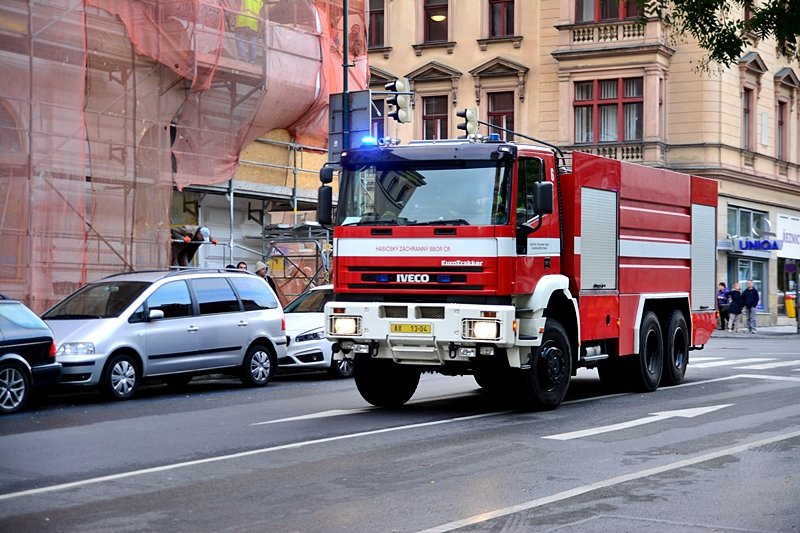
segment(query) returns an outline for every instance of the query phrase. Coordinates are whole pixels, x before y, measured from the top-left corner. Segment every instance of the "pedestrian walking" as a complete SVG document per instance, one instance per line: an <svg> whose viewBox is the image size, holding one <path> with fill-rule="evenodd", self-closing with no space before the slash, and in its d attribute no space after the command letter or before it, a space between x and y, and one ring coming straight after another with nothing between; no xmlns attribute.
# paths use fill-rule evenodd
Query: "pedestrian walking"
<svg viewBox="0 0 800 533"><path fill-rule="evenodd" d="M255 266L257 275L264 278L272 289L277 295L277 286L270 274L270 270L266 264L261 261L258 261Z"/></svg>
<svg viewBox="0 0 800 533"><path fill-rule="evenodd" d="M718 284L717 299L717 305L719 316L719 329L724 330L726 329L729 316L729 291L726 286L725 282L721 282Z"/></svg>
<svg viewBox="0 0 800 533"><path fill-rule="evenodd" d="M756 308L759 301L759 296L758 291L754 288L752 280L747 280L747 286L742 295L742 305L743 307L749 333L756 333L757 323L757 317Z"/></svg>
<svg viewBox="0 0 800 533"><path fill-rule="evenodd" d="M727 325L727 329L730 331L736 331L737 322L742 312L742 297L740 284L737 282L733 284L732 288L729 292L729 301L730 301L728 309L729 317Z"/></svg>

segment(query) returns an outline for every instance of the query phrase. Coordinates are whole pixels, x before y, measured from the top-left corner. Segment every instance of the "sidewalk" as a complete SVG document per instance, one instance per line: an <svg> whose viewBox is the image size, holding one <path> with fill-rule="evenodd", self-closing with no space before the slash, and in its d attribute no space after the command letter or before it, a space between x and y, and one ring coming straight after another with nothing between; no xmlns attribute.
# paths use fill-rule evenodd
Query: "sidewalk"
<svg viewBox="0 0 800 533"><path fill-rule="evenodd" d="M797 335L797 326L793 324L791 325L765 326L757 327L757 332L754 334L748 333L746 329L741 329L736 332L732 332L715 329L711 337L718 338L762 338L780 336Z"/></svg>

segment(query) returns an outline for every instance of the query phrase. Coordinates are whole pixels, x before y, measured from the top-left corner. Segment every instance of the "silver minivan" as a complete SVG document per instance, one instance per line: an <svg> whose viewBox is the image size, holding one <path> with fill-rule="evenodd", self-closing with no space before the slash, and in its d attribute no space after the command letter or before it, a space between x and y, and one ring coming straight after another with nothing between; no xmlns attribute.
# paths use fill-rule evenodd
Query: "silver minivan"
<svg viewBox="0 0 800 533"><path fill-rule="evenodd" d="M97 386L111 399L128 399L133 395L143 378L156 377L175 387L186 385L196 374L231 373L239 375L246 386L265 386L274 374L278 359L285 356L287 342L283 310L274 293L264 279L248 272L227 270L174 270L124 273L110 276L84 286L44 313L42 317L53 331L57 347L56 356L62 367L60 384L72 386Z"/></svg>

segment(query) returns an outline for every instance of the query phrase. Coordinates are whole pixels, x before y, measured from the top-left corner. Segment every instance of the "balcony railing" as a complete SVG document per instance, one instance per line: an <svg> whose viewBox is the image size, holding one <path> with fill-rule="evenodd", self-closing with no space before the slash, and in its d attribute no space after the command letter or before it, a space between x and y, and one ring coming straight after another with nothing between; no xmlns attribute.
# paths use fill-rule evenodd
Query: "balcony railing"
<svg viewBox="0 0 800 533"><path fill-rule="evenodd" d="M624 161L641 162L644 158L644 144L607 144L585 145L574 145L568 148L573 151L587 153Z"/></svg>
<svg viewBox="0 0 800 533"><path fill-rule="evenodd" d="M645 25L637 21L622 21L624 22L605 23L587 26L576 26L571 29L571 42L575 44L608 43L630 41L642 41L645 37Z"/></svg>

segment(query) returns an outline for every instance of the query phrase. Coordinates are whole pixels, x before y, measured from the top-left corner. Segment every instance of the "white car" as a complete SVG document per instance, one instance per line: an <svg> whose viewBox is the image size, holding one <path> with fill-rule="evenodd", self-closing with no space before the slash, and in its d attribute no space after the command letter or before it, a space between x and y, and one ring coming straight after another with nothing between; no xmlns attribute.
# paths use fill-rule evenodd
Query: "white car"
<svg viewBox="0 0 800 533"><path fill-rule="evenodd" d="M332 355L332 343L325 338L324 317L323 311L325 303L331 300L333 295L333 285L322 285L311 289L300 295L284 308L286 325L286 333L289 338L289 343L286 356L278 359L278 366L282 369L290 368L295 369L326 369L333 376L339 378L348 378L353 376L353 360L334 361Z"/></svg>

